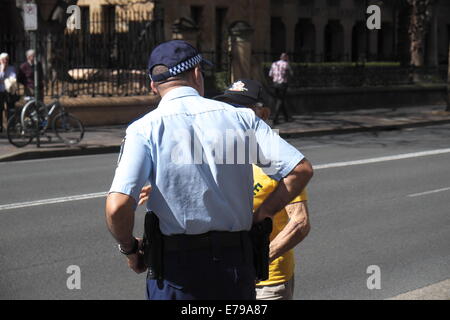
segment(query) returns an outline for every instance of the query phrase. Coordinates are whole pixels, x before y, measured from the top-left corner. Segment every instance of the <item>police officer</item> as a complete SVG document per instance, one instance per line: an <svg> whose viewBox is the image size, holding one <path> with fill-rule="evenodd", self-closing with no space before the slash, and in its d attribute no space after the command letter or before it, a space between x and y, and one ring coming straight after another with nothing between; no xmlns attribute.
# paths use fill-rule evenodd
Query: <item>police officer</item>
<svg viewBox="0 0 450 320"><path fill-rule="evenodd" d="M149 69L152 91L163 97L158 108L131 124L127 129L125 142L106 203L106 219L108 228L118 243L120 252L126 255L129 267L138 273L146 271L138 239L133 236L134 214L142 187L148 182L152 187L152 194L146 207L157 215L164 241L163 270L163 279L147 279L147 298L155 299L255 299L255 275L248 232L252 224L272 217L304 189L313 174L312 166L297 149L290 145L276 134L250 110L236 108L225 103L204 98L204 81L202 73L202 65L205 61L195 48L180 39L159 44L152 52L149 61ZM252 215L253 191L252 161L280 183ZM258 153L256 157L248 146L248 140L256 143ZM239 148L244 143L245 149Z"/></svg>

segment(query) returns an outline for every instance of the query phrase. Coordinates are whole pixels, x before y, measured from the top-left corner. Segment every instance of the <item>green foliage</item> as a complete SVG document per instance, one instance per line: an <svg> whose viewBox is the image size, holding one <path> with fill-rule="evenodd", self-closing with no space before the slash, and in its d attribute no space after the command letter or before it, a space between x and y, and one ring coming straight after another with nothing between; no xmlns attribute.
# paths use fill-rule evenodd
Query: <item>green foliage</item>
<svg viewBox="0 0 450 320"><path fill-rule="evenodd" d="M229 75L227 71L222 71L224 72L218 72L214 73L214 85L216 90L220 92L222 92L229 87Z"/></svg>

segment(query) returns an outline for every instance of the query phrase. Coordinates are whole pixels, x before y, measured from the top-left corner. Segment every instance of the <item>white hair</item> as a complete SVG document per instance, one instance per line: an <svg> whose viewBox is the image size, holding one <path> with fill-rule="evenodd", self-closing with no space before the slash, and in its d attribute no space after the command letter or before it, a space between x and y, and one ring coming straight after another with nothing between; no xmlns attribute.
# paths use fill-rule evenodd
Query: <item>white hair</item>
<svg viewBox="0 0 450 320"><path fill-rule="evenodd" d="M6 53L4 52L0 54L0 59L4 59L5 58L9 59L9 55Z"/></svg>
<svg viewBox="0 0 450 320"><path fill-rule="evenodd" d="M32 55L35 55L35 50L31 49L30 49L26 51L26 57L28 57Z"/></svg>

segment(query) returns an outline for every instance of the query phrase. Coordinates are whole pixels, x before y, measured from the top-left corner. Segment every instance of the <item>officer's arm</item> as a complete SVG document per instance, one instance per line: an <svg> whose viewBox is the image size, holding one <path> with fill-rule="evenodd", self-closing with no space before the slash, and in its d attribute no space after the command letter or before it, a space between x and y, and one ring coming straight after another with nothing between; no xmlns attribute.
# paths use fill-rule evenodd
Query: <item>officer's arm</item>
<svg viewBox="0 0 450 320"><path fill-rule="evenodd" d="M284 228L280 232L270 243L270 247L269 258L271 262L293 248L307 236L310 230L309 214L306 201L302 201L288 204L285 208L290 220Z"/></svg>
<svg viewBox="0 0 450 320"><path fill-rule="evenodd" d="M121 193L113 192L108 195L106 202L106 207L105 211L106 217L106 222L109 230L113 236L125 251L129 251L132 250L134 242L133 233L134 223L134 219L136 203L133 197Z"/></svg>
<svg viewBox="0 0 450 320"><path fill-rule="evenodd" d="M275 214L281 210L299 194L301 193L306 186L313 175L313 169L311 163L304 157L287 176L280 180L276 188L266 199L255 212L254 217L254 222L258 222L267 217L273 218Z"/></svg>
<svg viewBox="0 0 450 320"><path fill-rule="evenodd" d="M107 226L113 236L126 252L133 243L133 238L134 214L138 202L141 189L148 180L151 172L151 160L146 139L142 136L132 130L127 130L127 135L119 159L118 166L116 170L115 175L106 203L105 211Z"/></svg>

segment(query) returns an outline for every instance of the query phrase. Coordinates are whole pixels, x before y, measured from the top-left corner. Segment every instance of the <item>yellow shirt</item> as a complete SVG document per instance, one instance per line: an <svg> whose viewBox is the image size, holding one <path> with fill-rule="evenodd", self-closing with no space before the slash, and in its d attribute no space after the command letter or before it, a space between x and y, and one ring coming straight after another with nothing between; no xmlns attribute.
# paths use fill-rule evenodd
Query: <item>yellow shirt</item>
<svg viewBox="0 0 450 320"><path fill-rule="evenodd" d="M283 255L274 260L269 266L269 278L265 281L258 282L256 286L262 286L282 283L288 281L293 276L294 268L294 253L292 249ZM254 184L254 211L258 208L271 192L275 189L279 182L267 176L258 166L253 166ZM273 220L273 230L269 237L271 242L278 234L285 227L289 220L289 218L285 209L283 209L276 214ZM307 200L307 194L305 189L301 194L294 199L291 203Z"/></svg>

